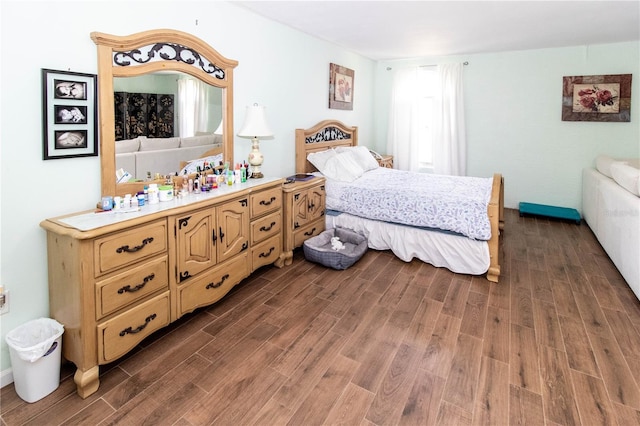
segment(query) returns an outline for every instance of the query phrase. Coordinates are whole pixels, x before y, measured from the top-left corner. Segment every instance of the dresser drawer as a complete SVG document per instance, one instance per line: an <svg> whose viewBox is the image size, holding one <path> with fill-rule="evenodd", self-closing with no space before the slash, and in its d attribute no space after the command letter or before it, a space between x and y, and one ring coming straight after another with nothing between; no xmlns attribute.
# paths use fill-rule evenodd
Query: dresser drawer
<svg viewBox="0 0 640 426"><path fill-rule="evenodd" d="M262 266L274 263L280 256L282 249L281 235L276 235L253 247L251 251L252 255L252 271L253 271Z"/></svg>
<svg viewBox="0 0 640 426"><path fill-rule="evenodd" d="M249 275L249 262L248 253L245 252L241 255L236 256L231 260L223 263L198 275L194 280L178 287L178 317L192 311L199 307L210 305L220 299L232 289L232 287Z"/></svg>
<svg viewBox="0 0 640 426"><path fill-rule="evenodd" d="M152 223L114 234L101 238L95 240L94 245L95 267L95 277L99 276L123 266L129 265L151 256L165 252L167 249L167 229L166 220L161 220Z"/></svg>
<svg viewBox="0 0 640 426"><path fill-rule="evenodd" d="M137 301L154 292L164 289L168 290L168 274L167 259L166 255L160 258L152 260L141 265L125 269L123 272L104 280L96 283L96 320L97 320Z"/></svg>
<svg viewBox="0 0 640 426"><path fill-rule="evenodd" d="M282 205L282 191L279 185L278 187L268 190L261 191L250 196L250 210L251 218L257 217L263 214L281 209Z"/></svg>
<svg viewBox="0 0 640 426"><path fill-rule="evenodd" d="M261 242L270 237L281 233L282 225L282 215L281 210L265 217L256 220L251 223L251 244L253 245Z"/></svg>
<svg viewBox="0 0 640 426"><path fill-rule="evenodd" d="M129 310L103 323L98 325L98 356L100 364L112 362L126 353L155 331L169 324L170 320L170 295L168 291Z"/></svg>
<svg viewBox="0 0 640 426"><path fill-rule="evenodd" d="M310 224L298 229L294 233L294 247L300 247L304 242L306 240L321 233L325 228L325 221L323 217L321 220L318 220Z"/></svg>

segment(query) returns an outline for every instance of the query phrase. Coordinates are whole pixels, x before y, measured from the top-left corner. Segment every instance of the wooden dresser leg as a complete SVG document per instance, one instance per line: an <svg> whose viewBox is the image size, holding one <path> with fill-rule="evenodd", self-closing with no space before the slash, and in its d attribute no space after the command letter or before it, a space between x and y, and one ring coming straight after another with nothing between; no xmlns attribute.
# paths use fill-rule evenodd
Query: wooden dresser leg
<svg viewBox="0 0 640 426"><path fill-rule="evenodd" d="M77 386L77 392L80 397L84 399L97 391L99 386L99 367L97 365L84 372L78 368L74 376L74 381Z"/></svg>

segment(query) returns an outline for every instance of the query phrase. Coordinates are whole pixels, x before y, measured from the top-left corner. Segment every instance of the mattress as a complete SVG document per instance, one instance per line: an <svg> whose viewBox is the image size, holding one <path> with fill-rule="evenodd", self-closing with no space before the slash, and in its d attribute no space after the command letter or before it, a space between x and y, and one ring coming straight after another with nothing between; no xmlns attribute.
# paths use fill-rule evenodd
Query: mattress
<svg viewBox="0 0 640 426"><path fill-rule="evenodd" d="M489 247L486 241L475 240L459 235L363 218L346 213L328 211L326 215L326 229L341 227L350 229L368 238L368 247L377 250L390 250L403 261L408 262L415 258L437 267L444 267L456 273L475 275L484 274L488 270L490 263Z"/></svg>

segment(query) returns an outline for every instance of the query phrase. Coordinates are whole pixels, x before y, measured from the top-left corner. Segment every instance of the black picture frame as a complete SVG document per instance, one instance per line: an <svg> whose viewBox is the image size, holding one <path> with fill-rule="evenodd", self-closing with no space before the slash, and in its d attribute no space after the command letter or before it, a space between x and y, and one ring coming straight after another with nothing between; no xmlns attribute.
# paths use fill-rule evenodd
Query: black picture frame
<svg viewBox="0 0 640 426"><path fill-rule="evenodd" d="M97 119L97 76L93 74L81 73L48 69L42 69L43 113L43 160L94 156L98 156Z"/></svg>

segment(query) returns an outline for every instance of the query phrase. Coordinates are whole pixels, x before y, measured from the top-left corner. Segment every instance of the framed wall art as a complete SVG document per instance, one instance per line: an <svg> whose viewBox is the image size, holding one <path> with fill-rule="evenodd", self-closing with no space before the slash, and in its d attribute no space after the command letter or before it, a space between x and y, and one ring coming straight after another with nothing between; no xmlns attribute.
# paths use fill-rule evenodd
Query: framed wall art
<svg viewBox="0 0 640 426"><path fill-rule="evenodd" d="M43 111L43 160L92 156L98 156L97 123L97 116L96 75L46 69L42 69Z"/></svg>
<svg viewBox="0 0 640 426"><path fill-rule="evenodd" d="M354 78L354 71L336 64L330 63L329 94L329 108L332 109L353 110Z"/></svg>
<svg viewBox="0 0 640 426"><path fill-rule="evenodd" d="M563 77L562 116L562 121L626 122L630 122L631 90L632 74L620 74L618 75L607 75L575 76Z"/></svg>

